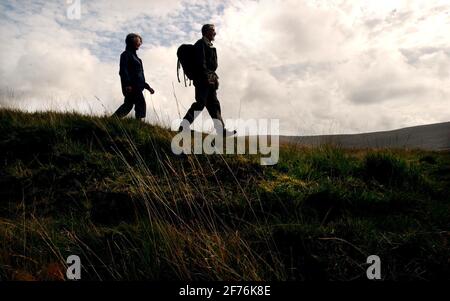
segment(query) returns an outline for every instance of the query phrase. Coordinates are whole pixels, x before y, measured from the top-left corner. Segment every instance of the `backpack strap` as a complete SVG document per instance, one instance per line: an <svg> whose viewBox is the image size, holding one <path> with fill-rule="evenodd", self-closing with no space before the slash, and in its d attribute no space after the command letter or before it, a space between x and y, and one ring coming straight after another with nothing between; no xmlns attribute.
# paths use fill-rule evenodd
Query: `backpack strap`
<svg viewBox="0 0 450 301"><path fill-rule="evenodd" d="M180 65L180 61L178 58L177 63L177 74L178 82L181 83L179 75Z"/></svg>

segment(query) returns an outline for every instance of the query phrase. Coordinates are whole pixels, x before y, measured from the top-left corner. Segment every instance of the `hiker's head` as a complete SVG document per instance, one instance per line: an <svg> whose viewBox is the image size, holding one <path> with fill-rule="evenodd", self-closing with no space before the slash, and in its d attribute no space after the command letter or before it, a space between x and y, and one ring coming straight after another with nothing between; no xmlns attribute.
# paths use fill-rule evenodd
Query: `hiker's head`
<svg viewBox="0 0 450 301"><path fill-rule="evenodd" d="M128 34L125 41L126 43L126 47L130 49L136 50L140 49L139 48L142 44L142 38L139 34L133 33L129 33L131 34Z"/></svg>
<svg viewBox="0 0 450 301"><path fill-rule="evenodd" d="M204 24L202 28L202 35L208 39L210 41L214 41L214 38L216 34L215 27L213 24Z"/></svg>

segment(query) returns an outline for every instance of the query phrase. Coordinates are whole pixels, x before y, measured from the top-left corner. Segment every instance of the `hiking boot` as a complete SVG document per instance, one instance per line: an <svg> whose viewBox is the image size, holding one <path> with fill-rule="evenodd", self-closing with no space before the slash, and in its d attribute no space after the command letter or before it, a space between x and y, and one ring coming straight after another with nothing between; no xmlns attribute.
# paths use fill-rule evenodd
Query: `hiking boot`
<svg viewBox="0 0 450 301"><path fill-rule="evenodd" d="M224 129L223 132L223 136L226 137L232 136L236 134L237 132L236 130L232 130Z"/></svg>
<svg viewBox="0 0 450 301"><path fill-rule="evenodd" d="M183 128L185 128L189 130L190 130L190 126L189 122L188 122L185 120L183 120L180 125L178 129L178 132L182 132L183 130Z"/></svg>

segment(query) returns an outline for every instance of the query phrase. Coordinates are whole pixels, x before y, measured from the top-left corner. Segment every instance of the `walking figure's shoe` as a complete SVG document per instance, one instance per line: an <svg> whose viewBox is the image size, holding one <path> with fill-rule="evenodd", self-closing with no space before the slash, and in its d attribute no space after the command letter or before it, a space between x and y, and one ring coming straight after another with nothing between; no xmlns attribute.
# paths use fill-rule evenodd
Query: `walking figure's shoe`
<svg viewBox="0 0 450 301"><path fill-rule="evenodd" d="M231 131L227 129L224 129L223 132L223 136L225 137L233 136L238 133L237 132L236 130L231 130Z"/></svg>

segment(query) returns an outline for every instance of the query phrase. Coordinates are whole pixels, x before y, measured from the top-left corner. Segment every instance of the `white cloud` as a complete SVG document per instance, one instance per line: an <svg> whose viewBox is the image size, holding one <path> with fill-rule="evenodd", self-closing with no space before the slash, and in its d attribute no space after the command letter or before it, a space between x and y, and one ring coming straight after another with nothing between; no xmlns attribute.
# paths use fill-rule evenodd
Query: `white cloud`
<svg viewBox="0 0 450 301"><path fill-rule="evenodd" d="M157 92L153 97L147 93L149 121L161 120L168 125L169 118L178 118L178 110L182 116L193 101L194 90L176 83L176 48L181 42L194 43L203 22L211 21L217 24L216 46L219 54L220 98L224 118L280 118L282 134L322 134L380 130L450 120L450 88L448 84L450 73L450 1L321 1L295 0L225 1L128 1L126 5L121 1L82 1L82 19L73 21L67 20L64 1L51 3L30 2L26 9L16 2L2 3L5 17L0 20L0 70L2 103L9 101L10 105L31 109L52 108L67 108L96 113L111 112L122 102L118 72L118 58L123 48L124 35L130 31L138 31L144 36L144 46L138 53L143 60L147 79ZM178 97L178 108L173 93Z"/></svg>

